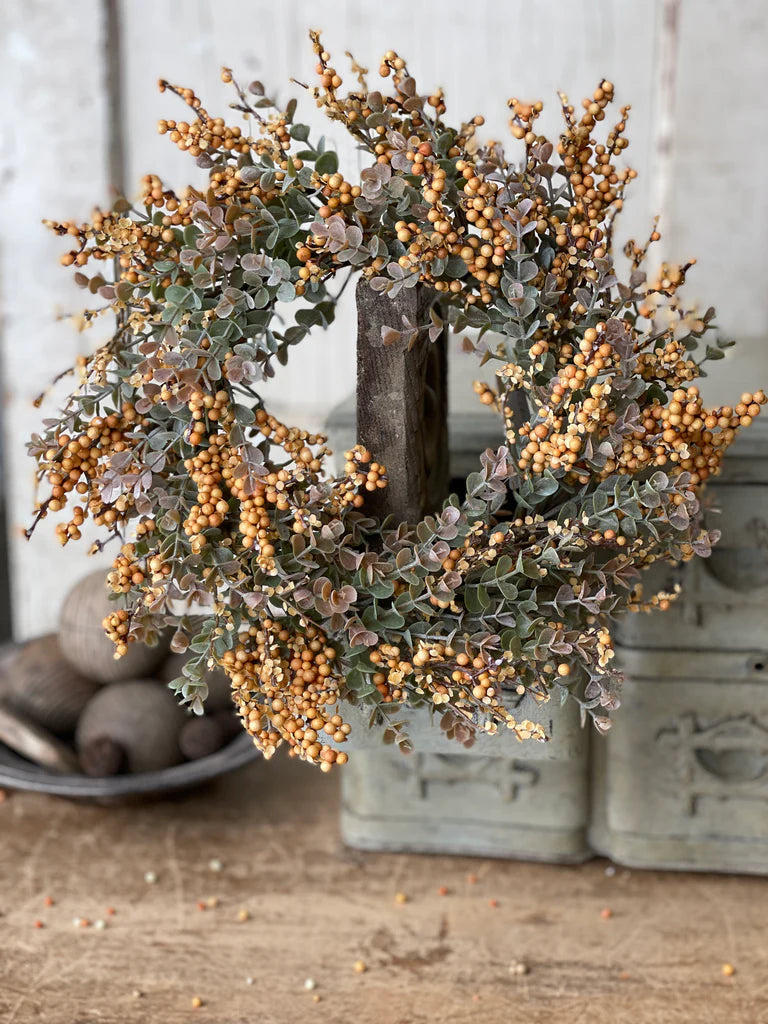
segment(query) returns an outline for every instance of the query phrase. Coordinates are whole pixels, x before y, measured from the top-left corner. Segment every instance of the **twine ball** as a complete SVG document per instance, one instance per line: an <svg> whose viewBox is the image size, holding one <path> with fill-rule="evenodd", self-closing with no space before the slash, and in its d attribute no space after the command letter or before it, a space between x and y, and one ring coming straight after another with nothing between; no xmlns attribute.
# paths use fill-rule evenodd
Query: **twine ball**
<svg viewBox="0 0 768 1024"><path fill-rule="evenodd" d="M116 660L114 645L105 634L102 623L105 617L121 605L110 599L104 572L99 569L79 581L67 594L59 617L59 637L62 653L72 667L89 678L101 683L108 683L151 676L167 653L167 641L163 640L153 647L137 642L129 644L127 653Z"/></svg>
<svg viewBox="0 0 768 1024"><path fill-rule="evenodd" d="M110 748L121 748L124 754L124 767L132 773L162 770L180 763L183 759L179 744L179 735L188 717L172 693L156 680L139 679L112 684L101 688L87 705L78 723L75 740L79 755L85 762L106 750L109 754L107 761L111 767L112 759ZM101 774L92 765L89 774Z"/></svg>
<svg viewBox="0 0 768 1024"><path fill-rule="evenodd" d="M7 697L13 707L24 714L35 723L60 737L70 735L74 730L80 715L90 700L100 688L100 684L84 676L65 659L56 634L48 634L32 640L23 646L9 667L7 678Z"/></svg>
<svg viewBox="0 0 768 1024"><path fill-rule="evenodd" d="M185 723L180 734L179 742L182 753L189 760L194 760L209 756L219 750L227 743L228 737L222 722L214 715L194 716Z"/></svg>

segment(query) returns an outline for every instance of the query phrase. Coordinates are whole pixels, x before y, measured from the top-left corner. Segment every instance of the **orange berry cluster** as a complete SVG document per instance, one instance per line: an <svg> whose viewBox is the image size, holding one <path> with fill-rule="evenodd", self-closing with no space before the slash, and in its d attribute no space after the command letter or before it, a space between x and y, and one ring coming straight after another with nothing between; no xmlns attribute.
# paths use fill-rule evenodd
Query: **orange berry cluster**
<svg viewBox="0 0 768 1024"><path fill-rule="evenodd" d="M100 483L112 456L132 450L134 441L131 435L139 419L132 404L125 402L120 413L91 417L85 430L75 436L62 432L55 435L56 447L47 449L41 456L40 464L51 487L50 496L40 504L38 516L43 519L48 512L59 512L66 506L72 493L82 496L84 502L72 508L71 519L66 523L57 523L56 532L62 544L81 537L80 528L89 515L96 524L114 528L124 517L130 502L128 495L122 495L113 503L105 503L101 498Z"/></svg>
<svg viewBox="0 0 768 1024"><path fill-rule="evenodd" d="M345 743L351 728L335 710L339 697L340 678L334 666L336 653L320 630L310 623L299 633L294 633L280 623L265 617L261 623L239 634L234 649L225 653L220 663L231 679L234 700L246 728L266 758L270 758L283 742L289 744L289 754L319 765L323 771L328 771L336 764L346 764L347 754L328 744L328 737L338 744Z"/></svg>
<svg viewBox="0 0 768 1024"><path fill-rule="evenodd" d="M188 405L193 421L187 440L194 447L201 445L205 439L205 431L213 425L219 428L225 428L233 419L229 404L231 400L228 391L222 390L210 395L199 391L194 392L189 400Z"/></svg>
<svg viewBox="0 0 768 1024"><path fill-rule="evenodd" d="M65 235L75 239L77 246L60 257L61 265L82 268L93 258L98 261L111 261L117 257L120 264L130 275L131 270L135 276L125 276L132 284L141 279L135 267L146 270L149 261L158 257L162 241L173 240L169 237L163 238L164 227L156 224L139 222L119 212L106 212L96 209L92 214L90 223L79 225L73 222L44 221L45 225L60 235Z"/></svg>
<svg viewBox="0 0 768 1024"><path fill-rule="evenodd" d="M131 619L129 611L121 608L116 610L105 617L102 624L107 636L115 645L115 660L127 653L128 645L133 638L129 636L131 624Z"/></svg>
<svg viewBox="0 0 768 1024"><path fill-rule="evenodd" d="M111 570L107 577L107 582L112 591L116 593L129 593L133 586L139 587L146 579L144 568L136 559L135 544L124 544L120 553L113 561Z"/></svg>
<svg viewBox="0 0 768 1024"><path fill-rule="evenodd" d="M192 538L192 550L198 552L206 545L206 539L203 535L208 528L220 528L229 512L229 505L223 487L223 468L229 456L228 435L221 432L208 437L208 447L200 450L192 457L185 460L184 465L190 477L197 487L196 502L191 508L183 524L185 534Z"/></svg>
<svg viewBox="0 0 768 1024"><path fill-rule="evenodd" d="M324 201L318 210L318 215L325 220L330 217L341 208L354 204L354 200L361 195L361 187L348 182L340 173L326 174L321 175L315 174L315 178L320 194Z"/></svg>
<svg viewBox="0 0 768 1024"><path fill-rule="evenodd" d="M479 711L485 721L484 730L494 734L500 726L514 731L519 739L546 739L541 726L528 720L518 721L504 705L502 698L503 687L509 687L516 668L507 660L498 658L481 649L473 652L469 644L461 643L454 645L435 640L431 642L420 641L412 654L407 648L404 656L400 645L380 644L369 656L374 665L381 668L372 677L383 703L397 703L403 701L408 691L421 693L435 706L449 705L456 714L458 723L465 722L471 735L477 724Z"/></svg>
<svg viewBox="0 0 768 1024"><path fill-rule="evenodd" d="M168 89L178 94L197 116L191 122L168 119L159 120L158 132L169 137L179 148L195 158L206 152L214 152L220 149L229 152L244 154L250 151L250 140L243 138L240 126L229 127L221 117L211 118L192 89L174 86L162 79L158 83L160 91L164 92Z"/></svg>
<svg viewBox="0 0 768 1024"><path fill-rule="evenodd" d="M135 543L125 543L113 562L111 570L107 577L107 583L114 593L129 593L132 589L142 587L149 577L153 583L171 575L172 567L158 552L148 554L146 557L138 557ZM137 539L152 531L137 529Z"/></svg>

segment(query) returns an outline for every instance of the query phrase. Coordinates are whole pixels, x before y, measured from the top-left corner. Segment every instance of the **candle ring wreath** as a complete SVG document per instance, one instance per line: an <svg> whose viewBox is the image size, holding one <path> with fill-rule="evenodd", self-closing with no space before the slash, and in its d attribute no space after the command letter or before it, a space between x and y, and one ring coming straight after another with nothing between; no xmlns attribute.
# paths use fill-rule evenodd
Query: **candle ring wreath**
<svg viewBox="0 0 768 1024"><path fill-rule="evenodd" d="M38 502L34 525L51 513L63 513L55 530L64 545L91 519L118 548L107 582L118 597L104 625L118 655L172 627L172 649L190 655L174 688L192 710L202 711L206 669L217 663L227 672L243 723L267 758L284 742L291 753L326 770L347 760L344 702L367 705L386 738L408 746L407 731L398 716L406 705L431 707L449 735L468 745L478 733L512 729L520 739L545 739L541 726L519 715L525 700L575 699L602 730L619 699L609 623L619 613L669 605L673 592L643 597L639 571L659 559L683 561L708 554L716 536L703 527L698 494L740 427L749 425L767 398L745 393L733 407L706 408L694 382L729 344L714 333L713 312L688 308L680 292L691 263L643 268L656 228L646 243L625 245L626 276L620 281L611 251L615 219L636 171L620 166L629 106L604 130L615 87L604 79L578 110L560 93L563 124L556 145L536 131L542 103L508 100L515 160L495 141L479 142L480 115L456 128L447 122L442 90L422 95L403 58L391 50L381 60L379 89L350 55L354 88L347 94L318 33L312 33L317 84L305 87L331 121L341 123L371 160L355 182L339 170L337 155L295 118L296 101L280 111L256 81L243 88L226 68L240 125L209 114L191 89L160 82L189 108L185 120L161 120L158 129L209 173L207 184L177 193L149 174L135 206L121 198L85 223L45 222L72 246L60 260L101 304L80 316L85 326L114 313L114 334L71 371L80 379L62 410L28 445L50 492ZM366 511L366 497L387 485L387 468L360 444L347 453L339 476L326 472L326 437L278 421L255 390L298 343L331 323L343 278L357 275L393 298L403 289L428 286L436 299L426 323L394 322L382 330L382 345L430 344L447 322L490 370L490 382L474 382L480 401L499 411L500 447L483 452L465 490L417 524L378 519ZM522 394L528 411L524 422L514 415Z"/></svg>

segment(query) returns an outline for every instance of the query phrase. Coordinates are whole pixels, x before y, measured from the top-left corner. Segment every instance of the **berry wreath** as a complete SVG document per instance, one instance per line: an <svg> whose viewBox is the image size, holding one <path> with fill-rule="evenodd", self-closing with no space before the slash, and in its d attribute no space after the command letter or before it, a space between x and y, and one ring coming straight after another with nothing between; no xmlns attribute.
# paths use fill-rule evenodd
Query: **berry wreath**
<svg viewBox="0 0 768 1024"><path fill-rule="evenodd" d="M319 85L309 90L326 115L349 131L372 161L353 184L338 170L337 156L294 120L295 100L279 112L256 81L243 90L226 69L246 131L208 113L192 90L159 83L187 103L189 121L162 120L158 128L209 172L207 187L178 194L148 174L136 207L121 199L86 224L46 222L73 245L61 262L76 269L76 282L106 303L83 314L87 323L112 311L116 325L111 339L75 367L81 381L61 413L29 445L50 488L29 531L48 514L70 509L56 529L62 543L78 538L88 517L120 546L107 581L119 598L104 626L121 654L129 643L174 627L172 648L191 654L174 688L198 712L205 696L204 671L215 662L227 671L244 725L267 757L280 745L326 770L347 760L343 700L366 704L390 740L409 742L395 715L405 705L428 705L458 741L510 727L520 739L545 739L541 727L514 714L523 699L575 698L601 729L618 702L609 625L619 612L666 606L673 594L642 598L638 571L656 560L706 556L715 537L702 527L698 494L740 426L748 426L766 395L745 393L734 407L705 408L694 381L729 343L713 337L713 313L687 308L680 292L690 265L662 265L651 277L642 269L650 243L626 245L627 281L617 279L612 253L614 221L635 171L616 165L626 145L627 106L609 130L599 131L615 89L603 80L578 114L561 93L563 125L557 146L536 132L542 104L509 100L511 134L522 143L518 162L509 161L500 145L476 140L482 116L455 128L446 123L442 91L421 96L403 58L389 50L378 69L389 91L369 90L364 70L352 61L355 89L347 94L317 33L311 33ZM427 286L436 300L425 323L395 322L381 329L383 345L429 345L448 322L485 363L495 363L494 385L475 383L481 401L499 410L501 447L482 454L461 498L453 495L416 525L378 518L366 510L366 495L387 486L387 470L360 444L347 454L343 474L327 474L325 437L279 423L254 390L307 334L332 322L337 296L328 287L340 275L358 275L380 294ZM523 394L528 416L514 415Z"/></svg>

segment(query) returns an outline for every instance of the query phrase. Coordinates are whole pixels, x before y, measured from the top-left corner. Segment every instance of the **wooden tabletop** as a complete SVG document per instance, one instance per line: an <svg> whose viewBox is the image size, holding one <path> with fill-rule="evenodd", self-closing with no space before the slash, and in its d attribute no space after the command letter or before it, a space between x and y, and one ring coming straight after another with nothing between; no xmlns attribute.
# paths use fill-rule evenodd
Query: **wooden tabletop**
<svg viewBox="0 0 768 1024"><path fill-rule="evenodd" d="M460 858L363 854L341 848L337 832L337 778L278 758L269 764L258 762L195 794L172 801L121 807L86 806L32 794L7 794L0 804L0 1023L140 1024L286 1024L307 1021L328 1024L495 1024L718 1022L757 1024L768 1021L767 883L761 879L625 871L598 860L575 868ZM732 977L722 975L725 962L736 968Z"/></svg>

